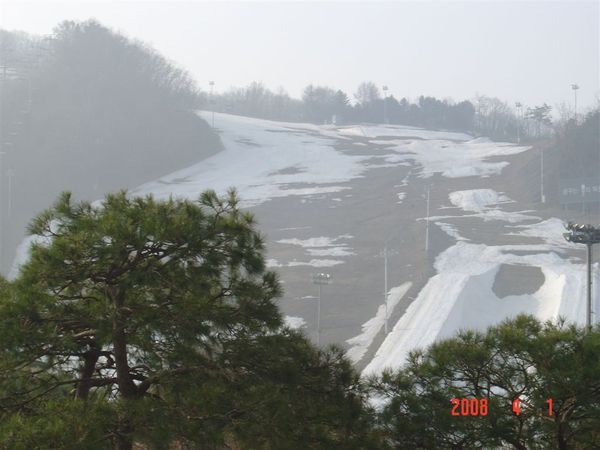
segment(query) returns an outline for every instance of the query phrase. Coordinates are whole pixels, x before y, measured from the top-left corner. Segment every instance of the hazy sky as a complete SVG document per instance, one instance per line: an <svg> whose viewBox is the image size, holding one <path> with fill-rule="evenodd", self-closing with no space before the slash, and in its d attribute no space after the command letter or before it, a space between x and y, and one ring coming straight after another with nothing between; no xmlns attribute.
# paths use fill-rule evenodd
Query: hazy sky
<svg viewBox="0 0 600 450"><path fill-rule="evenodd" d="M554 106L562 102L573 103L572 83L579 83L578 100L580 111L595 104L600 96L599 78L600 1L511 2L507 1L433 2L211 2L137 1L133 2L87 1L68 2L0 0L0 27L48 34L56 24L64 19L79 20L93 18L110 27L151 44L168 57L191 71L201 88L208 89L208 80L215 80L217 91L259 80L272 89L282 86L293 96L298 96L309 82L344 89L350 96L361 81L370 80L381 86L386 84L396 97L406 96L413 99L422 94L459 100L481 94L496 96L513 103L518 100L529 106L546 102Z"/></svg>

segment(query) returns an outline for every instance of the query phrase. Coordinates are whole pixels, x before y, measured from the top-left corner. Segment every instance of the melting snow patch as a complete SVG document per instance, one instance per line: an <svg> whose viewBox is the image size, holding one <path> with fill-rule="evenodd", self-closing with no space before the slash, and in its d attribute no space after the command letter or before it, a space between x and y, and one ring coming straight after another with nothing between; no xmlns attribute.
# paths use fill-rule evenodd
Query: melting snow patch
<svg viewBox="0 0 600 450"><path fill-rule="evenodd" d="M455 191L449 194L450 201L453 205L461 208L466 211L470 211L481 212L488 209L491 206L512 201L507 197L491 189L476 189L472 190Z"/></svg>
<svg viewBox="0 0 600 450"><path fill-rule="evenodd" d="M305 320L303 318L299 317L290 316L286 316L284 317L285 325L292 329L298 329L305 328L306 324Z"/></svg>
<svg viewBox="0 0 600 450"><path fill-rule="evenodd" d="M544 240L551 248L568 249L572 249L581 248L581 245L571 243L565 240L563 234L566 233L565 222L557 218L551 218L544 221L529 225L519 225L514 228L521 228L524 230L516 233L507 233L510 235L516 235L540 238Z"/></svg>
<svg viewBox="0 0 600 450"><path fill-rule="evenodd" d="M441 222L435 222L435 224L439 226L444 232L458 241L468 241L468 239L464 238L458 233L458 229L453 225L447 223Z"/></svg>
<svg viewBox="0 0 600 450"><path fill-rule="evenodd" d="M287 264L289 267L300 266L325 267L330 267L344 263L345 262L340 260L320 259L313 259L308 262L301 262L293 261Z"/></svg>

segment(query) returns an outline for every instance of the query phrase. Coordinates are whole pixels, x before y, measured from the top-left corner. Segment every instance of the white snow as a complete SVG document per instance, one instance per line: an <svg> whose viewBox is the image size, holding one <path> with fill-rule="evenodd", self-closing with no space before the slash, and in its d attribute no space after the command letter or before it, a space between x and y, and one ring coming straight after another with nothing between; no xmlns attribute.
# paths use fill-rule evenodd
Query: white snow
<svg viewBox="0 0 600 450"><path fill-rule="evenodd" d="M529 225L518 225L514 228L521 228L524 230L516 233L507 233L510 235L516 235L534 237L542 239L553 248L564 249L568 249L581 248L581 245L579 245L566 241L563 234L567 232L565 228L565 222L557 218L550 218L550 219Z"/></svg>
<svg viewBox="0 0 600 450"><path fill-rule="evenodd" d="M308 262L303 262L293 261L287 264L289 267L302 266L310 266L318 268L321 267L330 267L345 263L341 260L321 259L313 259Z"/></svg>
<svg viewBox="0 0 600 450"><path fill-rule="evenodd" d="M318 248L308 248L307 251L309 255L314 256L332 256L336 257L353 255L356 253L345 247L333 247L324 249Z"/></svg>
<svg viewBox="0 0 600 450"><path fill-rule="evenodd" d="M362 325L362 334L349 339L346 342L351 345L346 354L354 364L362 359L376 336L384 326L386 314L386 308L385 304L381 304L378 308L375 316ZM394 309L412 285L412 282L406 282L401 285L390 289L388 293L387 310L388 319L392 314Z"/></svg>
<svg viewBox="0 0 600 450"><path fill-rule="evenodd" d="M482 139L475 139L470 141L454 142L446 140L417 140L408 142L404 140L388 140L386 144L394 144L393 150L399 153L385 158L390 162L412 159L421 166L420 176L427 178L437 173L449 178L456 178L476 176L487 177L500 173L509 163L505 161L488 162L487 159L494 156L509 156L526 151L531 148L503 143L497 143Z"/></svg>
<svg viewBox="0 0 600 450"><path fill-rule="evenodd" d="M213 189L221 195L231 186L236 186L244 206L253 206L277 197L314 195L341 191L349 188L338 185L361 175L367 168L363 163L369 157L347 155L333 148L334 137L343 138L332 127L303 124L293 124L215 113L215 124L225 148L220 152L192 166L166 176L156 181L144 184L131 193L138 195L152 194L161 199L169 196L195 198L205 189ZM210 120L209 113L200 111L199 115ZM313 185L308 187L295 187L300 183ZM290 167L295 170L286 172Z"/></svg>
<svg viewBox="0 0 600 450"><path fill-rule="evenodd" d="M322 247L328 247L337 246L336 241L344 239L351 239L353 236L345 234L347 235L342 235L335 238L325 237L324 236L306 239L302 240L296 238L282 239L275 242L285 244L295 245L307 248Z"/></svg>
<svg viewBox="0 0 600 450"><path fill-rule="evenodd" d="M301 317L289 316L285 316L284 319L286 326L287 326L292 329L298 329L305 328L306 326L306 321Z"/></svg>
<svg viewBox="0 0 600 450"><path fill-rule="evenodd" d="M450 201L453 205L461 208L466 211L470 211L481 212L488 209L491 206L503 203L510 202L509 198L491 189L474 189L470 190L456 191L449 194Z"/></svg>
<svg viewBox="0 0 600 450"><path fill-rule="evenodd" d="M325 256L340 257L354 255L355 253L345 244L338 243L337 241L351 239L352 235L346 234L333 238L323 236L305 239L292 238L282 239L275 242L282 244L286 244L298 246L305 248L307 253L311 256ZM288 264L289 267L299 266L328 267L344 263L345 261L328 259L313 259L308 262L299 262L293 261Z"/></svg>
<svg viewBox="0 0 600 450"><path fill-rule="evenodd" d="M413 138L431 140L439 139L461 141L467 141L473 139L470 135L464 133L456 132L428 130L422 128L396 125L357 125L338 128L338 133L343 136L364 137L370 138L385 137L394 137Z"/></svg>
<svg viewBox="0 0 600 450"><path fill-rule="evenodd" d="M444 232L458 241L461 241L468 240L460 235L456 226L443 222L435 222L435 224L439 226Z"/></svg>
<svg viewBox="0 0 600 450"><path fill-rule="evenodd" d="M436 257L435 267L438 274L431 278L395 326L362 374L367 375L379 373L385 368L398 368L404 363L409 352L414 349L426 347L435 341L452 335L461 328L483 329L504 319L523 313L535 314L540 320L555 319L559 316L581 323L585 320L584 270L582 265L574 264L552 252L527 255L517 255L510 252L517 250L544 250L547 246L516 245L506 246L489 246L460 241ZM501 264L507 264L540 267L545 277L545 283L533 294L498 298L491 289Z"/></svg>

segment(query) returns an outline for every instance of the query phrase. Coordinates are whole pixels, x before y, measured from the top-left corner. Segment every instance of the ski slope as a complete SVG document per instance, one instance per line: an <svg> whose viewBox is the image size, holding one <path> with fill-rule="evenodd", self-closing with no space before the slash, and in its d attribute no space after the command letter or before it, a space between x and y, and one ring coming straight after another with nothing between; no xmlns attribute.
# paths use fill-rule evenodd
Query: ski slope
<svg viewBox="0 0 600 450"><path fill-rule="evenodd" d="M563 240L563 221L555 217L541 217L534 211L518 209L518 199L511 199L503 191L481 186L484 181L500 180L512 157L528 151L529 147L496 142L462 133L426 130L412 127L374 125L342 126L284 123L215 113L215 126L224 145L224 150L189 167L140 186L132 194L195 199L207 188L223 194L232 186L236 186L244 208L263 207L276 199L320 208L317 219L349 204L335 231L324 235L317 222L301 227L289 222L284 228L262 230L277 237L269 245L277 253L268 255L267 265L280 272L286 291L293 290L293 281L303 289L293 294L299 303L306 298L307 270L334 270L340 280L352 265L364 279L351 274L345 282L350 285L344 298L334 305L341 317L352 317L354 334L339 340L348 344L348 356L356 363L371 359L363 370L366 375L401 366L410 351L451 335L461 328L483 328L520 313L531 313L545 320L561 316L583 323L585 317L583 264L572 256L577 248ZM422 189L435 177L439 189L458 186L432 207L432 215L410 219L420 227L427 221L442 232L451 244L432 255L434 276L419 283L415 279L422 270L413 254L405 254L406 263L397 286L389 290L387 307L390 331L378 349L371 348L384 327L386 305L381 302L384 293L373 287L366 298L353 292L352 283L368 282L379 287L382 273L371 257L373 241L384 239L376 219L392 210L410 213L416 202L423 204ZM503 266L540 268L544 282L533 293L498 297L492 288ZM377 183L383 170L402 172L393 185L381 189L392 190L393 200L358 224L353 223L357 205L364 208L374 202L369 197L359 204L363 192L357 187L359 179ZM290 325L310 331L313 312L284 311ZM21 264L27 260L29 246L36 238L30 237L20 245L9 277L14 278ZM513 239L516 243L508 245L490 242L488 235ZM410 236L404 245L415 247L416 236Z"/></svg>

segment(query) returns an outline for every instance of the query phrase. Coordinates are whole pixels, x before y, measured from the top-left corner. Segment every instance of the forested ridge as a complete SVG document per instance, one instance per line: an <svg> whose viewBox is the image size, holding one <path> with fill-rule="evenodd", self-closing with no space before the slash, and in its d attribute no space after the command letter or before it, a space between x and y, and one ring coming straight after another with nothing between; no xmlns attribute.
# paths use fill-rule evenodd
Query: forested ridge
<svg viewBox="0 0 600 450"><path fill-rule="evenodd" d="M2 165L9 173L11 188L10 210L2 208L0 219L4 229L3 271L7 271L16 245L22 238L25 225L62 191L68 189L81 198L101 198L106 192L133 187L195 163L220 149L220 142L207 123L194 113L199 104L198 88L189 74L146 45L114 32L94 21L81 22L63 22L56 27L52 35L42 37L0 30L0 133L4 155ZM1 204L8 204L7 177L2 177Z"/></svg>

